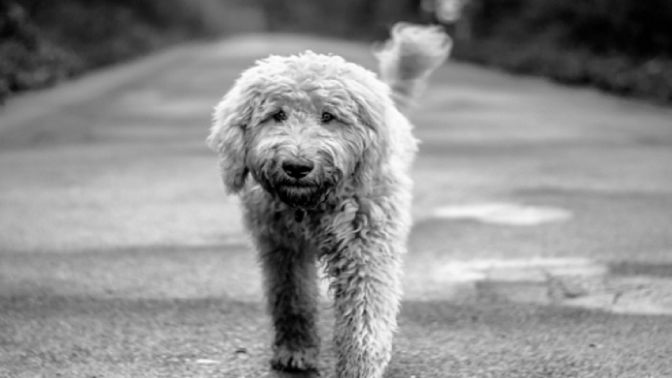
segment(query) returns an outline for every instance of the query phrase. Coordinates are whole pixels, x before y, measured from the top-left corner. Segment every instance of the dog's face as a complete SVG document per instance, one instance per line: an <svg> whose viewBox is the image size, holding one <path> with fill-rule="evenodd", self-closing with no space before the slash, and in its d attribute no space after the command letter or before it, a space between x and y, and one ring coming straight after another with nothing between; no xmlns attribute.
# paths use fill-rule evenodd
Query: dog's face
<svg viewBox="0 0 672 378"><path fill-rule="evenodd" d="M311 208L322 202L329 193L358 185L367 179L367 173L383 159L388 134L383 124L386 107L392 106L386 87L371 72L337 57L306 53L298 56L269 58L258 62L256 66L245 72L218 106L214 115L215 122L209 142L219 153L226 186L230 192L238 192L243 186L247 175L251 175L264 189L292 207Z"/></svg>
<svg viewBox="0 0 672 378"><path fill-rule="evenodd" d="M252 175L268 192L275 194L285 203L300 207L311 207L321 202L326 194L354 172L358 159L371 143L374 134L358 121L347 108L354 105L348 94L339 83L309 82L297 82L292 80L292 88L285 92L267 94L258 112L259 122L248 127L249 134L246 164Z"/></svg>

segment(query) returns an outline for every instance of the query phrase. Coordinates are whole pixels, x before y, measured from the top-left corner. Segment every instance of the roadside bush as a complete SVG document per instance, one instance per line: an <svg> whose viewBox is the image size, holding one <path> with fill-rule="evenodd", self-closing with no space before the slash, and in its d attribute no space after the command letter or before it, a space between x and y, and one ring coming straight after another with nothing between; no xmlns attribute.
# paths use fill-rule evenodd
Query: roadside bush
<svg viewBox="0 0 672 378"><path fill-rule="evenodd" d="M0 102L11 93L46 86L84 71L131 58L182 40L217 35L245 25L246 19L237 20L228 13L253 7L242 0L10 0L0 0L0 98Z"/></svg>
<svg viewBox="0 0 672 378"><path fill-rule="evenodd" d="M79 55L88 68L106 64L152 50L162 45L194 36L207 35L208 27L202 23L198 8L185 0L118 0L114 1L98 0L15 0L16 4L22 7L29 16L31 21L38 26L43 38Z"/></svg>
<svg viewBox="0 0 672 378"><path fill-rule="evenodd" d="M25 11L20 7L14 4L2 3L0 7L0 58L0 101L10 93L32 88L37 88L45 86L78 72L82 64L77 57L42 39L38 30L27 18Z"/></svg>
<svg viewBox="0 0 672 378"><path fill-rule="evenodd" d="M591 85L617 94L645 97L672 103L672 3L668 0L623 0L619 1L603 0L564 1L546 0L470 0L463 20L470 30L469 38L457 41L454 53L455 58L503 68L513 72L546 76L558 81L570 84Z"/></svg>

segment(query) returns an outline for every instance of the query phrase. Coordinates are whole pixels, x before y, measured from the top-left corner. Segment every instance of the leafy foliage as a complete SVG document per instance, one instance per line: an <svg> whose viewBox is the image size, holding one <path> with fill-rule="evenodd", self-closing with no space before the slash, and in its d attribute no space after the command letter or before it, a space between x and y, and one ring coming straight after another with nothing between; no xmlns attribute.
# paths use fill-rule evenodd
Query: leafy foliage
<svg viewBox="0 0 672 378"><path fill-rule="evenodd" d="M541 75L563 82L573 84L592 85L615 93L647 97L667 102L672 101L672 3L668 0L592 0L570 1L540 0L471 0L466 10L464 21L471 31L470 39L457 41L455 56L462 59L504 68L514 72Z"/></svg>
<svg viewBox="0 0 672 378"><path fill-rule="evenodd" d="M225 13L228 6L240 6L242 0L18 0L0 0L0 92L0 101L10 93L45 86L87 70L130 58L184 39L218 34L226 29L213 14Z"/></svg>

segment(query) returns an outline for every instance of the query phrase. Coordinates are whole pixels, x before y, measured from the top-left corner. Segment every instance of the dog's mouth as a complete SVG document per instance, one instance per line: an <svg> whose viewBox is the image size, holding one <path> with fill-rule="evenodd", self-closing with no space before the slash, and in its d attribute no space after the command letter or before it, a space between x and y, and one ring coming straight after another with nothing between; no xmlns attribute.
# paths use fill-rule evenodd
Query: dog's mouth
<svg viewBox="0 0 672 378"><path fill-rule="evenodd" d="M274 186L274 191L283 202L293 207L311 208L321 203L327 190L325 186L311 183L293 182L284 182Z"/></svg>
<svg viewBox="0 0 672 378"><path fill-rule="evenodd" d="M261 184L264 190L287 205L293 208L314 209L327 200L329 194L336 186L341 179L342 175L340 171L336 169L330 169L312 173L312 174L302 178L293 178L271 169L262 169L258 170L250 170L256 181Z"/></svg>

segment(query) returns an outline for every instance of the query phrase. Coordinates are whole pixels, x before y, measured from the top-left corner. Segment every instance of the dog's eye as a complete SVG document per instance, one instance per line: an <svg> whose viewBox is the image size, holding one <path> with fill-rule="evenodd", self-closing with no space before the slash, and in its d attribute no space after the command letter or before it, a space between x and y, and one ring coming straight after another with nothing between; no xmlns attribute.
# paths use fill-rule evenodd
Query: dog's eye
<svg viewBox="0 0 672 378"><path fill-rule="evenodd" d="M335 118L336 117L332 114L328 112L323 112L321 116L321 122L324 123L328 123L334 120Z"/></svg>
<svg viewBox="0 0 672 378"><path fill-rule="evenodd" d="M282 122L286 120L287 119L287 115L286 114L283 110L279 110L279 111L273 114L272 117L276 122Z"/></svg>

